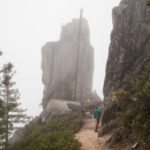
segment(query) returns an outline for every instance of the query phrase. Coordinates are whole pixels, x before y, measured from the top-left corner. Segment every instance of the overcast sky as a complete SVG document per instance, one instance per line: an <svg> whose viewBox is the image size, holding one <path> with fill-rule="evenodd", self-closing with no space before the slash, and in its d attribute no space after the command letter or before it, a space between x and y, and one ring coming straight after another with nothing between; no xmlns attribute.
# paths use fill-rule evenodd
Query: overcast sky
<svg viewBox="0 0 150 150"><path fill-rule="evenodd" d="M34 115L38 115L42 109L39 105L41 102L42 97L43 87L41 80L41 48L46 42L59 40L61 26L69 22L74 18L79 18L80 7L84 9L84 17L88 20L90 29L91 39L91 44L93 45L95 52L95 57L94 80L93 87L102 98L104 93L102 91L105 73L105 69L110 41L110 35L112 28L112 17L111 12L113 7L118 5L120 0L56 0L0 0L0 49L4 54L0 59L0 64L2 64L9 61L13 63L17 72L16 77L17 86L21 94L21 100L23 107L28 109L28 114Z"/></svg>

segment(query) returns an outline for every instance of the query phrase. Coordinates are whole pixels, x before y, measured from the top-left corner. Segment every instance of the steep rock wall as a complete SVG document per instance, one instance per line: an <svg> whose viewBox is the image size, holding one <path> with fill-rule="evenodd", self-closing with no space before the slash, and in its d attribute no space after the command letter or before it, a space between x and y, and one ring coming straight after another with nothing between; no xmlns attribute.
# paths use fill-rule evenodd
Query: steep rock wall
<svg viewBox="0 0 150 150"><path fill-rule="evenodd" d="M111 42L109 50L109 54L106 69L106 74L105 78L104 87L105 104L109 104L109 103L113 96L113 91L114 91L119 88L126 88L128 87L128 83L131 77L137 72L139 72L146 61L149 61L150 57L150 8L146 6L146 0L122 0L119 6L114 8L113 11L113 30L111 36Z"/></svg>
<svg viewBox="0 0 150 150"><path fill-rule="evenodd" d="M85 100L89 99L92 92L93 69L93 58L94 60L93 52L93 48L90 43L90 37L88 23L86 19L82 18L81 30L80 37L80 42L79 39L79 28L80 20L78 19L73 19L72 22L71 22L64 26L62 28L60 39L59 41L53 42L49 42L44 45L42 49L42 71L43 73L42 78L44 85L43 98L42 103L44 108L45 108L51 98L52 99L73 100L75 85L75 83L77 83L76 94L76 100L81 102L85 102ZM77 57L79 57L78 60L79 61L78 65L77 82L75 82L76 78ZM80 54L77 53L79 46L79 42L80 44Z"/></svg>

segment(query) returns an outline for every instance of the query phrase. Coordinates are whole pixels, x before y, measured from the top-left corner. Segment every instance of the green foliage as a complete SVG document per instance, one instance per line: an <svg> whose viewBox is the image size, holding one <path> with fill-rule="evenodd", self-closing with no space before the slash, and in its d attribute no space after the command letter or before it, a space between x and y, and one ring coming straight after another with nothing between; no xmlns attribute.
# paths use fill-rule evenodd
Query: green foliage
<svg viewBox="0 0 150 150"><path fill-rule="evenodd" d="M144 70L141 74L136 76L131 82L131 89L129 90L125 90L121 89L116 92L117 102L118 106L121 108L121 112L118 113L118 117L126 128L133 130L140 139L147 143L150 143L150 63L148 63L148 64L144 69Z"/></svg>
<svg viewBox="0 0 150 150"><path fill-rule="evenodd" d="M9 64L4 65L1 71L0 85L0 144L7 150L8 148L8 139L11 134L14 130L15 128L14 123L20 123L28 121L29 117L26 116L23 109L19 108L20 103L18 103L19 98L20 96L17 88L15 88L15 82L13 81L13 77L15 73L14 69L13 71L13 66L11 63L7 63Z"/></svg>
<svg viewBox="0 0 150 150"><path fill-rule="evenodd" d="M117 98L117 102L123 112L124 110L125 112L126 108L131 101L130 96L130 95L129 91L123 90L124 89L119 89L115 94L115 95Z"/></svg>
<svg viewBox="0 0 150 150"><path fill-rule="evenodd" d="M2 141L4 137L5 129L3 118L4 118L4 109L3 102L0 98L0 147L4 145L4 142Z"/></svg>
<svg viewBox="0 0 150 150"><path fill-rule="evenodd" d="M80 150L80 144L74 137L74 133L78 130L79 130L82 124L82 117L80 114L74 113L69 115L61 117L53 118L47 125L43 124L39 125L28 125L30 126L26 127L26 131L24 139L14 145L11 150L55 150Z"/></svg>
<svg viewBox="0 0 150 150"><path fill-rule="evenodd" d="M147 0L147 5L150 6L150 0Z"/></svg>

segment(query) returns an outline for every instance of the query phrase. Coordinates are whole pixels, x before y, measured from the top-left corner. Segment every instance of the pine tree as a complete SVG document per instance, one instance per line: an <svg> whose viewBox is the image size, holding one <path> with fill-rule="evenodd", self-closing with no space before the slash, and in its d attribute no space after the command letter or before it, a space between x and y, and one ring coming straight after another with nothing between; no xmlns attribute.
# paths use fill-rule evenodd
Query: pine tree
<svg viewBox="0 0 150 150"><path fill-rule="evenodd" d="M4 119L3 121L4 115L4 109L3 102L0 98L0 149L1 147L4 143L3 141L4 135Z"/></svg>
<svg viewBox="0 0 150 150"><path fill-rule="evenodd" d="M13 69L13 65L11 63L7 63L9 64L4 65L2 71L0 91L1 91L0 96L1 100L0 98L1 117L0 121L1 125L1 129L0 136L1 140L0 141L1 145L3 145L5 150L8 150L9 142L9 137L11 134L16 128L14 124L19 123L26 123L31 118L26 115L25 114L23 109L19 108L20 104L18 101L20 97L20 96L19 92L17 88L15 88L15 82L12 81L14 76L15 72Z"/></svg>
<svg viewBox="0 0 150 150"><path fill-rule="evenodd" d="M1 147L4 143L2 141L4 134L4 120L3 122L4 114L4 104L1 98L1 96L0 97L0 149ZM2 53L0 50L0 55L1 57ZM0 90L0 95L1 95L1 91ZM1 88L1 84L0 82L0 86ZM0 73L1 73L1 72L0 71Z"/></svg>

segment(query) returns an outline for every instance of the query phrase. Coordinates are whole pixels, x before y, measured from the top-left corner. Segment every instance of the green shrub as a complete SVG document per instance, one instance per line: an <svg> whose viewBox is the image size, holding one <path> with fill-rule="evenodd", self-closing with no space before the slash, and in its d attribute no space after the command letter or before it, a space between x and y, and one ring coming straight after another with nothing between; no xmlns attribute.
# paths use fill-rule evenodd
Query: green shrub
<svg viewBox="0 0 150 150"><path fill-rule="evenodd" d="M53 118L47 125L31 125L26 128L26 133L24 139L14 145L11 149L12 150L80 150L80 144L74 137L74 133L80 129L82 124L82 115L75 113L71 114L66 116Z"/></svg>
<svg viewBox="0 0 150 150"><path fill-rule="evenodd" d="M150 6L150 0L147 0L147 5Z"/></svg>
<svg viewBox="0 0 150 150"><path fill-rule="evenodd" d="M131 89L129 90L125 90L121 89L116 92L117 102L118 106L122 109L121 110L117 115L122 124L127 128L132 130L137 136L140 140L142 140L147 143L150 143L150 62L144 69L142 73L136 76L131 82Z"/></svg>

